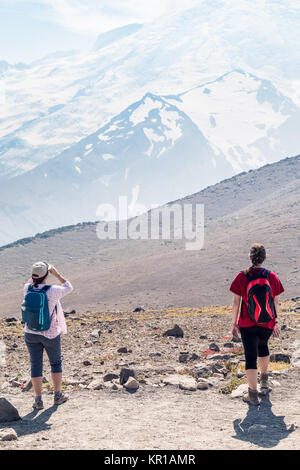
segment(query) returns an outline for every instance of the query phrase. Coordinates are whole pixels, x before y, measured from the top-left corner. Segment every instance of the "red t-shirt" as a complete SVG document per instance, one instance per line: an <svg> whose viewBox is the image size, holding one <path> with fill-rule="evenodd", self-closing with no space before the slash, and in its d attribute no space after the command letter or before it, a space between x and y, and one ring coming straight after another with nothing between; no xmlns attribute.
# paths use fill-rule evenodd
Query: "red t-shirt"
<svg viewBox="0 0 300 470"><path fill-rule="evenodd" d="M274 319L268 323L258 324L251 320L248 314L247 309L247 279L246 275L241 271L235 278L230 287L230 291L242 297L243 301L243 306L242 315L239 316L238 325L240 327L250 327L256 325L272 329L274 329L276 323L276 319ZM278 277L274 272L270 271L269 276L269 281L271 288L273 298L281 294L281 293L285 291ZM251 271L254 275L262 268L252 268Z"/></svg>

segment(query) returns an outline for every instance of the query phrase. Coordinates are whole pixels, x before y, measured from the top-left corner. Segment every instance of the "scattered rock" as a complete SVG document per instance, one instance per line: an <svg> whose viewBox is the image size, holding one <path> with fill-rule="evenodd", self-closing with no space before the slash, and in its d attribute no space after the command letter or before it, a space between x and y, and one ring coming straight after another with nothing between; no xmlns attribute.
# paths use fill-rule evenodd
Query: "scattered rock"
<svg viewBox="0 0 300 470"><path fill-rule="evenodd" d="M234 398L239 398L244 396L244 395L248 390L248 384L240 384L236 389L231 392L231 397Z"/></svg>
<svg viewBox="0 0 300 470"><path fill-rule="evenodd" d="M111 381L115 379L119 379L119 375L114 374L112 373L108 373L110 374L106 374L103 378L103 381L106 382Z"/></svg>
<svg viewBox="0 0 300 470"><path fill-rule="evenodd" d="M144 312L145 311L142 307L138 307L134 309L133 312L134 313Z"/></svg>
<svg viewBox="0 0 300 470"><path fill-rule="evenodd" d="M123 385L128 381L129 377L137 378L136 377L136 372L132 369L123 368L120 373L120 384Z"/></svg>
<svg viewBox="0 0 300 470"><path fill-rule="evenodd" d="M84 367L85 366L89 366L92 365L90 361L86 360L83 362Z"/></svg>
<svg viewBox="0 0 300 470"><path fill-rule="evenodd" d="M179 361L181 363L185 363L194 361L199 359L199 356L196 354L195 353L191 354L188 352L180 352Z"/></svg>
<svg viewBox="0 0 300 470"><path fill-rule="evenodd" d="M9 401L4 398L0 398L0 422L10 422L19 420L20 418L18 411Z"/></svg>
<svg viewBox="0 0 300 470"><path fill-rule="evenodd" d="M5 320L7 323L16 322L18 321L16 318L12 317L8 318L5 319Z"/></svg>
<svg viewBox="0 0 300 470"><path fill-rule="evenodd" d="M192 377L179 374L172 374L162 379L162 382L167 385L171 385L176 386L183 390L194 391L196 391L196 382L194 378Z"/></svg>
<svg viewBox="0 0 300 470"><path fill-rule="evenodd" d="M207 335L200 335L199 339L200 338L202 340L203 340L207 339Z"/></svg>
<svg viewBox="0 0 300 470"><path fill-rule="evenodd" d="M233 354L216 354L214 355L208 356L207 359L211 361L212 360L228 360L235 357L235 355Z"/></svg>
<svg viewBox="0 0 300 470"><path fill-rule="evenodd" d="M94 380L89 384L87 388L93 390L102 390L103 388L103 383L101 382L97 379L95 380Z"/></svg>
<svg viewBox="0 0 300 470"><path fill-rule="evenodd" d="M30 380L28 381L23 384L22 391L25 392L29 392L27 391L31 390L32 386L32 380Z"/></svg>
<svg viewBox="0 0 300 470"><path fill-rule="evenodd" d="M179 338L179 337L183 338L184 337L184 333L182 329L177 324L171 329L166 331L163 335L164 336L171 336Z"/></svg>
<svg viewBox="0 0 300 470"><path fill-rule="evenodd" d="M216 363L212 365L211 370L214 373L220 374L225 377L228 373L229 372L227 368L226 368L222 365L218 363Z"/></svg>
<svg viewBox="0 0 300 470"><path fill-rule="evenodd" d="M162 354L158 352L156 353L151 353L150 352L149 357L161 357L162 355Z"/></svg>
<svg viewBox="0 0 300 470"><path fill-rule="evenodd" d="M65 316L71 315L76 313L76 310L73 310L69 312L64 312Z"/></svg>
<svg viewBox="0 0 300 470"><path fill-rule="evenodd" d="M231 342L236 343L241 343L242 342L241 338L235 337L234 336L231 340Z"/></svg>
<svg viewBox="0 0 300 470"><path fill-rule="evenodd" d="M10 383L11 386L15 388L21 387L21 384L16 380L11 380Z"/></svg>
<svg viewBox="0 0 300 470"><path fill-rule="evenodd" d="M213 384L209 381L208 380L203 378L199 378L197 381L197 389L202 390L206 390L211 386L213 386Z"/></svg>
<svg viewBox="0 0 300 470"><path fill-rule="evenodd" d="M245 375L245 373L240 369L239 368L236 374L237 377L240 378L244 377Z"/></svg>
<svg viewBox="0 0 300 470"><path fill-rule="evenodd" d="M138 390L139 386L139 382L133 377L129 377L129 378L123 386L128 390L130 391L134 391Z"/></svg>
<svg viewBox="0 0 300 470"><path fill-rule="evenodd" d="M213 343L212 342L209 346L209 349L212 351L219 352L220 350L220 349L217 344Z"/></svg>
<svg viewBox="0 0 300 470"><path fill-rule="evenodd" d="M233 342L227 342L229 343L224 343L223 347L228 348L233 348L234 346Z"/></svg>
<svg viewBox="0 0 300 470"><path fill-rule="evenodd" d="M275 353L270 356L270 361L273 362L280 362L291 363L291 355L287 354L279 353Z"/></svg>
<svg viewBox="0 0 300 470"><path fill-rule="evenodd" d="M0 429L0 441L8 441L17 440L18 438L17 434L15 430L10 428L5 428L7 429Z"/></svg>
<svg viewBox="0 0 300 470"><path fill-rule="evenodd" d="M90 334L90 338L99 338L100 334L101 336L101 331L99 330L95 330L97 329L93 330Z"/></svg>
<svg viewBox="0 0 300 470"><path fill-rule="evenodd" d="M127 349L127 347L122 347L120 348L119 348L117 352L120 353L121 353L125 354L129 352Z"/></svg>

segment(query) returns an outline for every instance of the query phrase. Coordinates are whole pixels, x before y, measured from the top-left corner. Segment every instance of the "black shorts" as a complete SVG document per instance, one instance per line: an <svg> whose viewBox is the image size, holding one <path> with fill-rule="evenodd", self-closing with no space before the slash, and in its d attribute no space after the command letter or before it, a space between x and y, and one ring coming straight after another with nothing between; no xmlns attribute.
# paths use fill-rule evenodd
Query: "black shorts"
<svg viewBox="0 0 300 470"><path fill-rule="evenodd" d="M271 329L259 326L254 326L250 327L240 327L239 329L240 331L245 353L246 369L257 369L257 357L265 357L269 355L268 341L273 332Z"/></svg>

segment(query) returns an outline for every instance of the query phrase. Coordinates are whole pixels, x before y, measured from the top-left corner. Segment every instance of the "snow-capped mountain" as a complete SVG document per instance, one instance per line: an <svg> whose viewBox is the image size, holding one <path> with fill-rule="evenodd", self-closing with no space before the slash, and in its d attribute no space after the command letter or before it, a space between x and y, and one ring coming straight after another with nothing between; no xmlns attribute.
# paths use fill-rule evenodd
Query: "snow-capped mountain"
<svg viewBox="0 0 300 470"><path fill-rule="evenodd" d="M180 94L161 96L148 93L140 100L132 104L95 132L71 146L55 157L18 176L2 181L0 192L0 245L50 228L97 219L97 207L102 203L108 203L118 207L118 196L127 196L129 205L134 209L135 204L143 204L147 209L152 205L160 205L200 190L240 171L258 167L265 163L277 161L284 155L290 156L297 153L298 143L295 137L300 120L300 109L288 98L279 92L270 82L238 69ZM36 211L36 200L46 209Z"/></svg>
<svg viewBox="0 0 300 470"><path fill-rule="evenodd" d="M143 205L146 209L186 195L234 174L233 168L222 154L217 154L191 119L181 110L161 97L148 93L139 101L130 106L93 134L85 138L56 157L21 175L2 182L0 189L0 245L24 237L55 227L91 220L97 220L97 209L100 204L110 203L118 210L119 196L126 196L131 211L128 216L135 215L136 205Z"/></svg>
<svg viewBox="0 0 300 470"><path fill-rule="evenodd" d="M297 138L300 121L300 110L291 99L279 92L270 81L260 79L254 75L240 70L235 70L221 76L216 80L208 82L180 94L175 97L166 97L170 102L174 103L188 115L203 133L211 145L223 153L237 172L259 167L266 163L272 163L278 161L285 155L292 156L298 154L300 142Z"/></svg>
<svg viewBox="0 0 300 470"><path fill-rule="evenodd" d="M172 94L178 95L203 83L213 81L227 72L237 68L271 81L280 92L289 97L293 97L297 105L300 101L299 86L300 74L298 28L300 11L292 0L279 1L267 0L236 1L214 0L194 1L194 8L183 7L171 9L168 13L139 27L135 24L122 27L100 36L91 51L78 53L57 53L48 55L46 59L34 62L21 69L17 67L4 67L1 80L6 92L5 104L0 107L0 178L7 178L29 170L55 156L84 137L94 132L125 108L148 92L161 96ZM251 125L265 125L268 131L269 113L266 114L264 122L256 122L256 113L247 101L247 87L242 94L239 88L224 89L225 97L220 98L217 109L227 112L230 100L239 100L248 111L247 119ZM244 148L253 142L244 131L242 137L237 133L230 147ZM193 111L191 95L187 95L185 111L189 116L189 105ZM223 138L217 135L221 126L216 125L213 133L217 140L223 144ZM203 114L211 113L211 109L205 109ZM254 168L258 159L256 154L253 163ZM212 101L202 102L208 105Z"/></svg>

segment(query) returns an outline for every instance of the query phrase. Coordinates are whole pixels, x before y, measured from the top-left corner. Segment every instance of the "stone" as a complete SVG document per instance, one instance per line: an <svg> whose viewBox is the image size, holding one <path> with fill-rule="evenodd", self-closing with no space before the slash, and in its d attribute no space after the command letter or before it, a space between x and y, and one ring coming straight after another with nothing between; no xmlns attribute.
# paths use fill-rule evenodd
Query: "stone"
<svg viewBox="0 0 300 470"><path fill-rule="evenodd" d="M10 383L11 386L15 388L21 387L21 384L16 380L11 380Z"/></svg>
<svg viewBox="0 0 300 470"><path fill-rule="evenodd" d="M115 379L119 379L119 375L114 374L112 373L108 373L110 374L106 374L103 378L103 381L106 382L111 381Z"/></svg>
<svg viewBox="0 0 300 470"><path fill-rule="evenodd" d="M182 338L184 337L184 333L182 329L177 324L171 329L166 331L163 335L164 336L172 336L178 338Z"/></svg>
<svg viewBox="0 0 300 470"><path fill-rule="evenodd" d="M129 377L137 378L136 377L136 372L132 369L123 368L120 373L120 384L123 385L128 381Z"/></svg>
<svg viewBox="0 0 300 470"><path fill-rule="evenodd" d="M207 358L209 361L214 360L228 360L235 357L235 355L233 354L216 354L214 355L208 356Z"/></svg>
<svg viewBox="0 0 300 470"><path fill-rule="evenodd" d="M130 391L134 391L138 390L139 386L139 382L133 377L129 377L129 378L125 384L123 385L126 389Z"/></svg>
<svg viewBox="0 0 300 470"><path fill-rule="evenodd" d="M149 357L161 357L162 355L162 354L158 352L156 353L151 353L150 352Z"/></svg>
<svg viewBox="0 0 300 470"><path fill-rule="evenodd" d="M211 385L212 387L212 383L207 380L203 378L199 378L201 379L198 379L197 384L197 389L200 390L207 390Z"/></svg>
<svg viewBox="0 0 300 470"><path fill-rule="evenodd" d="M23 384L22 391L25 392L29 392L27 391L31 390L32 386L32 380L30 380L28 381Z"/></svg>
<svg viewBox="0 0 300 470"><path fill-rule="evenodd" d="M117 352L120 353L121 353L125 354L129 352L127 349L127 347L122 347L120 348L119 348Z"/></svg>
<svg viewBox="0 0 300 470"><path fill-rule="evenodd" d="M87 388L93 390L102 390L103 388L103 383L96 379L94 380L89 384Z"/></svg>
<svg viewBox="0 0 300 470"><path fill-rule="evenodd" d="M237 377L240 378L244 377L245 375L245 373L240 369L239 368L236 374Z"/></svg>
<svg viewBox="0 0 300 470"><path fill-rule="evenodd" d="M248 392L248 384L242 384L238 386L237 389L233 390L231 394L231 397L234 398L238 398L243 397L246 392Z"/></svg>
<svg viewBox="0 0 300 470"><path fill-rule="evenodd" d="M200 335L199 339L200 338L202 340L203 340L207 339L207 335Z"/></svg>
<svg viewBox="0 0 300 470"><path fill-rule="evenodd" d="M185 363L194 361L199 359L199 356L196 354L195 353L191 354L188 352L180 352L179 361L181 363Z"/></svg>
<svg viewBox="0 0 300 470"><path fill-rule="evenodd" d="M100 334L101 336L101 331L99 330L93 330L90 334L90 338L99 338Z"/></svg>
<svg viewBox="0 0 300 470"><path fill-rule="evenodd" d="M10 428L5 428L7 429L1 429L0 432L0 441L8 441L17 440L18 438L17 434L15 430Z"/></svg>
<svg viewBox="0 0 300 470"><path fill-rule="evenodd" d="M231 340L231 342L236 343L241 343L242 342L241 338L235 337L234 336Z"/></svg>
<svg viewBox="0 0 300 470"><path fill-rule="evenodd" d="M8 400L4 398L0 398L0 423L3 422L9 422L16 421L21 419L19 415L18 411Z"/></svg>
<svg viewBox="0 0 300 470"><path fill-rule="evenodd" d="M233 348L234 346L233 342L226 342L228 343L224 343L223 347L228 348Z"/></svg>
<svg viewBox="0 0 300 470"><path fill-rule="evenodd" d="M281 362L290 363L291 361L291 355L287 354L279 353L275 353L270 356L270 361L273 362Z"/></svg>
<svg viewBox="0 0 300 470"><path fill-rule="evenodd" d="M145 311L142 307L138 307L134 309L133 312L134 313L144 312Z"/></svg>
<svg viewBox="0 0 300 470"><path fill-rule="evenodd" d="M7 318L4 320L8 323L15 322L17 322L17 319L13 317L9 318Z"/></svg>
<svg viewBox="0 0 300 470"><path fill-rule="evenodd" d="M92 365L90 361L86 360L83 362L84 367L85 366L89 366Z"/></svg>
<svg viewBox="0 0 300 470"><path fill-rule="evenodd" d="M217 344L213 343L212 342L209 346L209 349L212 351L219 352L220 350L220 349Z"/></svg>
<svg viewBox="0 0 300 470"><path fill-rule="evenodd" d="M162 381L165 385L171 385L176 386L183 390L194 391L196 391L196 382L194 378L192 377L179 374L173 374L163 378Z"/></svg>

